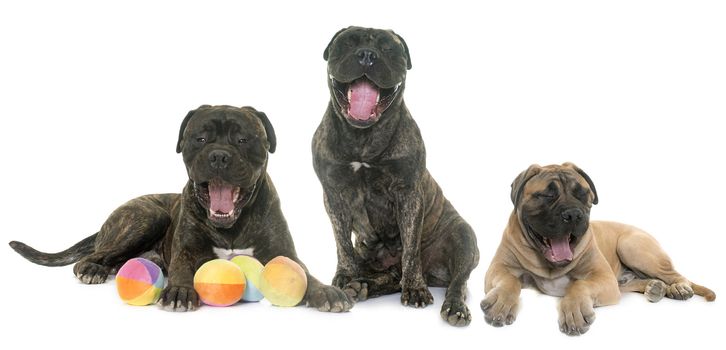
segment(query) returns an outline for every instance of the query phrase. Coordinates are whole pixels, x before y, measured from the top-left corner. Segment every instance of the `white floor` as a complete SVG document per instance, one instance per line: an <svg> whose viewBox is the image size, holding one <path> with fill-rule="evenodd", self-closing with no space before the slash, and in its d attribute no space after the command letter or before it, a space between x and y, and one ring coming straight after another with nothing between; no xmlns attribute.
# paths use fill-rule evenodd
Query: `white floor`
<svg viewBox="0 0 726 350"><path fill-rule="evenodd" d="M322 201L322 191L311 165L310 141L328 101L323 50L334 33L349 24L393 29L406 39L414 68L408 73L405 98L427 144L427 166L445 194L477 233L482 258L469 283L473 323L465 329L451 328L438 317L443 291L433 290L437 303L421 311L402 307L397 295L364 302L345 315L330 315L303 308L281 309L263 302L224 308L205 307L190 314L170 314L153 307L130 307L118 300L113 282L98 286L83 286L72 277L71 267L47 268L28 263L7 247L0 250L0 268L3 276L0 344L36 348L228 347L243 348L321 347L346 349L441 348L672 348L715 343L723 338L724 254L724 127L726 86L725 6L719 1L539 1L411 3L372 0L361 3L292 1L283 3L206 1L197 5L174 2L125 1L114 6L93 1L44 1L4 2L0 5L0 199L0 241L21 240L41 250L58 251L96 231L114 208L137 195L180 191L187 179L180 155L174 153L179 124L187 111L203 104L251 105L267 113L277 131L278 151L270 157L269 168L301 258L322 281L331 281L335 266L335 244ZM486 325L478 305L483 295L483 278L511 210L510 183L527 165L574 161L593 178L600 198L591 218L621 221L644 228L656 236L683 275L716 291L717 302L664 300L652 305L639 295L625 295L620 305L597 309L597 320L587 335L571 339L558 332L556 299L525 290L517 323L499 330Z"/></svg>

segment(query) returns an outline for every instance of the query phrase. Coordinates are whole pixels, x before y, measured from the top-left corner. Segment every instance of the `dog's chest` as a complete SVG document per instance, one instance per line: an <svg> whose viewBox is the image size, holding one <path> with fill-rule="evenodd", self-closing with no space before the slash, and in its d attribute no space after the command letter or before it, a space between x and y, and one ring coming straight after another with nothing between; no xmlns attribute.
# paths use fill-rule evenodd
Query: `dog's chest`
<svg viewBox="0 0 726 350"><path fill-rule="evenodd" d="M354 161L349 163L352 171L354 174L358 173L359 170L364 169L370 169L371 167L371 165L365 162Z"/></svg>
<svg viewBox="0 0 726 350"><path fill-rule="evenodd" d="M215 255L219 258L228 260L235 256L240 255L246 255L254 257L254 248L252 247L247 248L243 249L228 249L216 247L212 247L213 251Z"/></svg>
<svg viewBox="0 0 726 350"><path fill-rule="evenodd" d="M361 188L366 191L372 191L382 193L388 193L399 175L394 173L394 168L388 163L383 164L363 161L352 161L345 164L342 172L344 179L338 179L342 182L351 184L356 187Z"/></svg>
<svg viewBox="0 0 726 350"><path fill-rule="evenodd" d="M363 242L374 245L381 240L389 240L398 234L397 230L392 229L396 227L395 202L394 197L390 190L393 180L386 168L378 164L360 161L347 162L345 173L345 183L349 190L342 193L346 208L351 214L353 233Z"/></svg>
<svg viewBox="0 0 726 350"><path fill-rule="evenodd" d="M386 167L376 163L361 161L352 161L343 166L346 168L342 172L347 179L345 179L364 187L380 187L386 183L391 181L391 177Z"/></svg>
<svg viewBox="0 0 726 350"><path fill-rule="evenodd" d="M553 296L561 297L565 295L568 287L572 283L572 279L569 276L565 275L560 277L552 279L543 278L541 277L531 276L536 286L542 293Z"/></svg>
<svg viewBox="0 0 726 350"><path fill-rule="evenodd" d="M356 198L348 198L348 202L352 210L369 217L365 219L375 226L391 224L390 220L384 220L391 217L395 217L394 209L395 205L394 195L391 191L391 187L393 179L386 169L380 166L363 162L350 162L350 175L353 177L352 186L355 190L353 196Z"/></svg>

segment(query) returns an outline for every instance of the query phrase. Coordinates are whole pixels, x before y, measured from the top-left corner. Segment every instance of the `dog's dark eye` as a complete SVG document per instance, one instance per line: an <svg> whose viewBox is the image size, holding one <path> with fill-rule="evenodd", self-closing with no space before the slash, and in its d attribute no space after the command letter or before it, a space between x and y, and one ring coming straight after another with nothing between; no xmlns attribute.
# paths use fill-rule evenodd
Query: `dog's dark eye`
<svg viewBox="0 0 726 350"><path fill-rule="evenodd" d="M206 138L202 137L200 137L195 140L199 143L206 143L207 139L206 141Z"/></svg>
<svg viewBox="0 0 726 350"><path fill-rule="evenodd" d="M248 141L248 139L246 138L240 138L238 141L239 144L246 144Z"/></svg>
<svg viewBox="0 0 726 350"><path fill-rule="evenodd" d="M587 199L588 191L582 187L578 187L573 193L576 198L583 201Z"/></svg>
<svg viewBox="0 0 726 350"><path fill-rule="evenodd" d="M554 198L554 194L550 193L535 193L534 196L535 198L540 199L550 199Z"/></svg>

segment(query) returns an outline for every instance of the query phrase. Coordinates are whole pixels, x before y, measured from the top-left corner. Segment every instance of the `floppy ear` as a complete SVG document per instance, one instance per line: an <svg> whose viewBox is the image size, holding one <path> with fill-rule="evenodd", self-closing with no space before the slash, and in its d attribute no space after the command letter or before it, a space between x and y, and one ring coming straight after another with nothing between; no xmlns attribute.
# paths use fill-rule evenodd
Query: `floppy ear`
<svg viewBox="0 0 726 350"><path fill-rule="evenodd" d="M399 35L392 31L390 32L393 33L399 39L403 46L407 61L407 70L410 70L412 67L412 65L409 50L407 45L404 39Z"/></svg>
<svg viewBox="0 0 726 350"><path fill-rule="evenodd" d="M599 200L596 189L590 177L581 169L573 163L569 162L567 162L562 164L562 166L571 168L574 170L585 179L588 184L588 185L594 196L592 203L592 204L597 205Z"/></svg>
<svg viewBox="0 0 726 350"><path fill-rule="evenodd" d="M276 148L276 137L274 129L268 118L264 112L258 111L255 108L248 106L242 108L248 109L254 113L262 122L266 133L269 144L269 153L274 153Z"/></svg>
<svg viewBox="0 0 726 350"><path fill-rule="evenodd" d="M338 31L332 38L324 51L324 55L323 56L325 61L327 61L329 56L329 51L335 39L344 31L350 28L349 26Z"/></svg>
<svg viewBox="0 0 726 350"><path fill-rule="evenodd" d="M191 118L199 109L211 107L210 105L202 105L196 109L189 111L182 122L180 128L178 140L176 150L177 153L181 153L182 149L182 144L184 132L188 123Z"/></svg>
<svg viewBox="0 0 726 350"><path fill-rule="evenodd" d="M534 164L530 166L529 165L528 169L520 173L511 184L511 199L515 207L517 206L521 198L524 186L531 178L540 173L541 168L538 164Z"/></svg>

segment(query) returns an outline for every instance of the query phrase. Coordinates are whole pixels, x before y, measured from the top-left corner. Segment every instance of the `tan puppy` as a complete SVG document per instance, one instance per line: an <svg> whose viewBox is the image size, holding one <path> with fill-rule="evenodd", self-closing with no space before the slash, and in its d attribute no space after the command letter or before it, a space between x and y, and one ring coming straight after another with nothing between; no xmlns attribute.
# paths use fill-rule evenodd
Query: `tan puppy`
<svg viewBox="0 0 726 350"><path fill-rule="evenodd" d="M666 296L673 299L686 300L696 294L704 297L709 301L715 300L715 292L691 282L675 271L669 258L652 236L632 226L611 222L589 221L590 207L598 202L596 190L588 175L572 163L545 166L533 165L519 175L512 184L511 198L515 206L497 251L486 274L485 285L486 295L481 304L487 323L497 327L514 323L518 310L520 291L523 286L534 286L545 294L563 297L559 306L559 329L570 336L586 333L595 318L593 307L615 304L619 301L620 292L637 291L645 294L649 301L655 302Z"/></svg>

